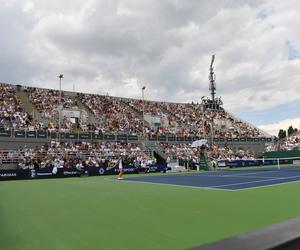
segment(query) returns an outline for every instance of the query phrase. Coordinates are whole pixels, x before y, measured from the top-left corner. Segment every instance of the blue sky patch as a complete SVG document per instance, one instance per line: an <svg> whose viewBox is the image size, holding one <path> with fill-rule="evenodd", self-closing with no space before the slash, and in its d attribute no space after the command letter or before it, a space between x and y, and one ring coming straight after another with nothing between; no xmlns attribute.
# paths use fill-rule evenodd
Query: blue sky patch
<svg viewBox="0 0 300 250"><path fill-rule="evenodd" d="M260 11L259 11L257 15L257 19L264 20L265 19L269 16L269 12L266 10L262 10Z"/></svg>
<svg viewBox="0 0 300 250"><path fill-rule="evenodd" d="M275 123L281 120L290 119L296 118L300 116L299 103L299 101L292 101L294 102L289 102L278 106L263 110L259 111L246 111L245 109L241 110L234 110L234 114L251 123L257 125L263 125L268 124Z"/></svg>
<svg viewBox="0 0 300 250"><path fill-rule="evenodd" d="M288 60L291 60L300 59L300 52L288 39L285 43L286 49L287 47L288 55Z"/></svg>

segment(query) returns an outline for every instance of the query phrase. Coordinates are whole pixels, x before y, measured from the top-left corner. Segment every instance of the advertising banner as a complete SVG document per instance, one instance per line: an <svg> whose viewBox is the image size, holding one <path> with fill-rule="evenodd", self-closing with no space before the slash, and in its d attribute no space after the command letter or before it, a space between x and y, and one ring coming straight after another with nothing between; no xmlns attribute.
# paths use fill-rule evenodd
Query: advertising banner
<svg viewBox="0 0 300 250"><path fill-rule="evenodd" d="M80 170L74 167L70 168L57 168L57 167L30 169L20 169L0 170L0 180L6 180L27 179L33 179L54 178L77 177L82 175L87 176L113 175L119 175L119 168L117 167L109 168L105 166L99 167L85 167L84 169ZM167 164L152 164L154 165L149 165L145 168L136 167L132 165L126 165L123 167L125 174L151 173L158 172L165 172L167 168Z"/></svg>

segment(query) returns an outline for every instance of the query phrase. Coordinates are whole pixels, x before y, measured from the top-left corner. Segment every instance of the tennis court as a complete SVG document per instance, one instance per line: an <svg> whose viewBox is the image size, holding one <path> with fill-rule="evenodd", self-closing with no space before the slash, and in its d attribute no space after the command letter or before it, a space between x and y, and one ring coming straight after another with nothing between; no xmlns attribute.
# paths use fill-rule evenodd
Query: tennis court
<svg viewBox="0 0 300 250"><path fill-rule="evenodd" d="M300 216L300 203L299 198L300 182L271 186L267 188L233 191L209 188L209 186L226 185L225 180L235 178L242 182L248 176L246 170L213 172L177 174L153 174L125 175L125 179L134 179L138 181L115 181L112 176L100 176L80 178L69 178L4 181L0 182L0 194L1 198L0 207L0 235L1 249L10 250L20 249L25 250L41 249L46 250L58 249L71 250L94 249L141 249L145 250L160 249L170 249L174 250L187 249L200 245L256 230L260 228ZM265 175L273 178L280 178L298 175L299 171L293 171L279 175L266 171L257 176ZM193 178L199 182L211 182L205 185L193 187L179 186L183 177L190 183ZM140 182L144 178L156 178L156 183ZM164 185L173 178L178 178L174 185ZM165 178L163 185L157 184L157 178ZM212 180L217 178L224 180L213 184ZM236 176L222 177L228 175L240 175L245 177ZM252 177L250 181L261 180Z"/></svg>
<svg viewBox="0 0 300 250"><path fill-rule="evenodd" d="M300 166L293 166L289 167L284 167L279 169L275 168L263 168L265 167L251 169L227 170L210 171L203 173L193 173L173 174L131 177L126 178L127 181L131 181L158 184L186 186L200 188L218 189L227 190L239 190L248 189L294 182L300 181Z"/></svg>

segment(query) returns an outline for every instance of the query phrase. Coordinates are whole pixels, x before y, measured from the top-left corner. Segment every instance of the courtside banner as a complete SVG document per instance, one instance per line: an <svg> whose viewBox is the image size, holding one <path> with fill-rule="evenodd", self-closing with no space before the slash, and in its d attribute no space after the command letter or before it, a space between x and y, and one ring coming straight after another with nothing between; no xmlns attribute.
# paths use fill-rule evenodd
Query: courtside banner
<svg viewBox="0 0 300 250"><path fill-rule="evenodd" d="M274 165L278 163L277 160L272 160L264 159L266 160L260 159L262 160L241 160L223 161L218 161L218 167L229 167L231 168L242 167L261 166ZM288 164L292 163L292 160L282 159L280 159L278 160L280 164Z"/></svg>
<svg viewBox="0 0 300 250"><path fill-rule="evenodd" d="M149 165L147 171L148 172L162 172L166 170L167 166L167 164L151 164L153 165Z"/></svg>
<svg viewBox="0 0 300 250"><path fill-rule="evenodd" d="M80 176L81 174L79 170L75 168L60 168L53 167L49 168L45 168L35 169L30 170L31 172L31 178L56 178L69 177L73 177Z"/></svg>
<svg viewBox="0 0 300 250"><path fill-rule="evenodd" d="M218 166L223 167L228 167L233 168L240 167L244 167L257 166L259 164L258 161L250 160L252 161L248 160L234 160L232 161L220 161L218 162Z"/></svg>
<svg viewBox="0 0 300 250"><path fill-rule="evenodd" d="M99 167L85 167L84 170L86 173L87 171L89 176L106 175L115 175L119 174L119 169L116 165L116 167L110 168L106 166L103 166ZM125 173L138 173L139 171L139 169L134 167L134 166L129 165L125 165L123 168Z"/></svg>
<svg viewBox="0 0 300 250"><path fill-rule="evenodd" d="M56 172L58 173L54 174L51 172L53 172L53 168L41 168L37 169L30 169L30 178L53 178L62 177L62 169L59 169L61 170Z"/></svg>
<svg viewBox="0 0 300 250"><path fill-rule="evenodd" d="M163 172L167 168L167 164L154 164L147 166L147 168L145 168L135 167L131 165L126 165L123 167L125 174L141 173L148 172ZM106 175L118 175L119 173L119 169L117 166L113 168L111 168L104 166L100 166L102 167L85 167L84 170L86 173L87 171L89 176Z"/></svg>
<svg viewBox="0 0 300 250"><path fill-rule="evenodd" d="M76 168L63 168L63 176L66 177L79 177L81 174L81 172Z"/></svg>
<svg viewBox="0 0 300 250"><path fill-rule="evenodd" d="M105 166L100 167L85 167L82 171L75 168L58 168L54 167L49 168L29 169L12 169L0 170L0 180L7 180L28 179L35 179L54 178L77 177L81 176L81 174L92 176L109 175L119 175L119 167L109 168ZM158 172L163 172L167 169L167 164L153 164L146 167L147 168L136 167L129 165L125 165L123 169L124 169L125 174L151 173Z"/></svg>
<svg viewBox="0 0 300 250"><path fill-rule="evenodd" d="M28 179L30 176L30 171L28 169L24 170L20 169L7 169L5 170L0 170L0 180L9 180L24 179Z"/></svg>

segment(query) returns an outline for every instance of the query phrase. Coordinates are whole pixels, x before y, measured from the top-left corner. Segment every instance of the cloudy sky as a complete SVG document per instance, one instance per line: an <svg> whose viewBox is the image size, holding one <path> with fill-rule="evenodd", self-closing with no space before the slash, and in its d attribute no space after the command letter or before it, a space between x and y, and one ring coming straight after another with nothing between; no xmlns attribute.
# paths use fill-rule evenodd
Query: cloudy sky
<svg viewBox="0 0 300 250"><path fill-rule="evenodd" d="M199 101L203 95L208 95L208 72L212 53L216 54L215 67L217 78L217 95L222 97L226 109L234 113L271 133L276 134L281 127L285 129L291 124L299 129L300 123L300 66L300 34L299 30L300 2L296 0L283 1L277 0L144 0L0 0L0 25L1 29L0 50L0 82L14 83L40 87L58 88L57 74L64 73L63 89L86 92L140 98L142 85L147 86L145 94L147 99L180 102Z"/></svg>

